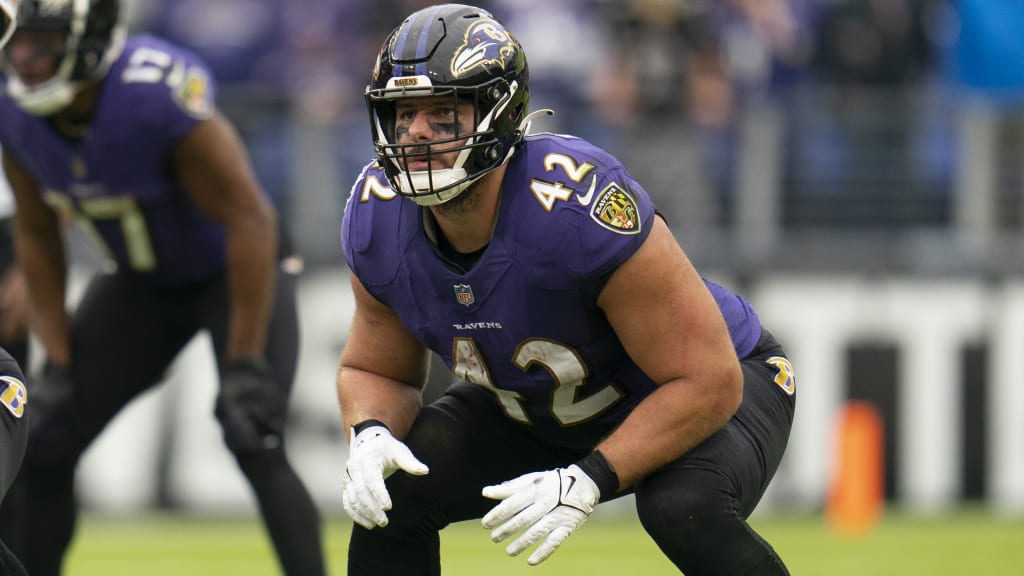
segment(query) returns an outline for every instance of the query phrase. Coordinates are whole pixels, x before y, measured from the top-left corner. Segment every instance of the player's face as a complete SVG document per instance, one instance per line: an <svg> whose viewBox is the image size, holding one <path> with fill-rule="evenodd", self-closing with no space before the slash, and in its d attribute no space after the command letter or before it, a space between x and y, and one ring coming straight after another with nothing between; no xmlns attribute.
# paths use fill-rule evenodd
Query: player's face
<svg viewBox="0 0 1024 576"><path fill-rule="evenodd" d="M8 44L3 51L5 59L18 76L22 83L29 87L37 85L50 79L57 73L57 69L64 50L67 33L63 31L45 30L29 30L17 29Z"/></svg>
<svg viewBox="0 0 1024 576"><path fill-rule="evenodd" d="M431 154L428 159L425 145L422 149L414 147L406 152L415 156L407 158L407 171L415 172L448 168L453 165L458 153L454 150L465 143L466 138L459 138L460 135L467 135L473 132L474 119L474 106L469 102L459 102L457 105L451 97L426 97L400 100L396 105L395 143L400 144L426 144L439 142L431 147Z"/></svg>

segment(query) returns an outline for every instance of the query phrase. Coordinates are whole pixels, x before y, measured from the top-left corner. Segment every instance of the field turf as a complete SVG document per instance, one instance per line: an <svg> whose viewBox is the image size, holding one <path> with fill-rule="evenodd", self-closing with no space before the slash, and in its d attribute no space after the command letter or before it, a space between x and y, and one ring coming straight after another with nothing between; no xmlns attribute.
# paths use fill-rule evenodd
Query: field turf
<svg viewBox="0 0 1024 576"><path fill-rule="evenodd" d="M1001 519L976 511L965 511L926 520L890 513L872 533L857 537L842 536L829 529L820 516L794 517L775 515L754 518L753 524L780 552L794 575L865 576L961 576L965 574L995 576L1024 573L1024 518ZM65 572L74 576L275 576L279 573L260 524L254 519L218 519L168 516L116 518L82 515L78 534ZM525 562L526 553L517 559L504 556L503 545L493 544L476 521L450 526L442 535L443 572L446 576L513 575L657 576L677 573L642 531L635 517L601 517L599 513L542 565L530 568ZM331 518L324 527L331 575L344 575L349 524L341 518Z"/></svg>

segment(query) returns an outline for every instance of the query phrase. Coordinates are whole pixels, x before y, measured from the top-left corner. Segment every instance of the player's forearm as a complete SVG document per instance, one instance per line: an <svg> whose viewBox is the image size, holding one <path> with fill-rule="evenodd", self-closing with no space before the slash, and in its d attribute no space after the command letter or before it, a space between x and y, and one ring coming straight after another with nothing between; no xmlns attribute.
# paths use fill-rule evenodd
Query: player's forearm
<svg viewBox="0 0 1024 576"><path fill-rule="evenodd" d="M342 364L339 368L337 379L337 392L344 426L346 431L352 426L367 420L377 420L388 426L396 438L405 438L422 404L422 389L415 386Z"/></svg>
<svg viewBox="0 0 1024 576"><path fill-rule="evenodd" d="M33 236L22 234L18 236L17 249L18 264L22 269L28 289L31 312L31 324L47 354L48 359L62 366L68 366L71 358L68 314L66 308L66 264L64 250L62 241L44 242Z"/></svg>
<svg viewBox="0 0 1024 576"><path fill-rule="evenodd" d="M227 358L263 356L276 281L276 248L277 244L276 227L272 216L256 215L235 220L228 225L227 249L229 290L231 301L230 322L227 351Z"/></svg>
<svg viewBox="0 0 1024 576"><path fill-rule="evenodd" d="M688 451L725 425L738 407L742 395L735 393L737 386L735 381L719 386L699 386L692 382L676 380L663 385L642 401L618 429L597 447L614 468L619 479L620 489L625 488ZM742 390L742 376L737 366L735 371L724 372L722 377L739 379L739 390Z"/></svg>

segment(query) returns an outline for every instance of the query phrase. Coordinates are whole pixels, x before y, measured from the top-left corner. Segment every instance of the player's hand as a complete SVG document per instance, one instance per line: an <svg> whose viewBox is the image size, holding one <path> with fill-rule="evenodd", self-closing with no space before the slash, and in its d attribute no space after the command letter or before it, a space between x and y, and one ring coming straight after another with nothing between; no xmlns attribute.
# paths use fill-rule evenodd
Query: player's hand
<svg viewBox="0 0 1024 576"><path fill-rule="evenodd" d="M30 399L27 405L32 413L31 428L41 427L51 419L56 417L61 412L69 408L73 400L74 390L69 367L59 365L47 360L38 375L32 379L28 390Z"/></svg>
<svg viewBox="0 0 1024 576"><path fill-rule="evenodd" d="M278 448L282 443L287 415L288 397L272 378L271 368L262 358L237 358L227 362L220 372L220 388L215 405L215 413L222 426L225 441L235 452L244 453Z"/></svg>
<svg viewBox="0 0 1024 576"><path fill-rule="evenodd" d="M536 565L548 558L569 536L585 522L600 499L600 492L594 481L578 466L574 464L566 468L526 474L498 485L486 486L482 492L483 496L503 501L489 512L482 520L484 528L493 529L490 535L494 542L500 542L525 529L525 532L507 546L506 551L510 556L516 556L537 542L544 540L528 559L528 564Z"/></svg>
<svg viewBox="0 0 1024 576"><path fill-rule="evenodd" d="M28 415L29 445L34 447L37 462L50 465L66 453L67 445L65 432L70 423L70 419L74 412L75 391L69 367L59 365L47 360L42 367L41 371L29 378L26 408Z"/></svg>
<svg viewBox="0 0 1024 576"><path fill-rule="evenodd" d="M375 425L365 428L357 434L353 428L350 435L350 446L346 472L342 480L343 506L347 514L357 523L367 529L386 526L389 522L385 512L391 510L392 502L384 481L396 471L401 470L414 475L426 475L429 471L428 467L414 456L406 445L392 436L387 426Z"/></svg>

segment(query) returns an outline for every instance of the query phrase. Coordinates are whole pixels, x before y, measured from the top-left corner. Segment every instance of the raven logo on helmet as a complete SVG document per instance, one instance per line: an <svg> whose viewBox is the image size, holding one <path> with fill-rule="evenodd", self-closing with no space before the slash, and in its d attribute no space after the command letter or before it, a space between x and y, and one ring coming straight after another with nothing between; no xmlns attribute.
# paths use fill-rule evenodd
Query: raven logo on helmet
<svg viewBox="0 0 1024 576"><path fill-rule="evenodd" d="M505 59L515 54L516 48L512 43L509 36L497 22L488 19L484 19L468 28L464 43L455 53L451 66L453 76L458 77L463 75L477 67L489 64L496 64L504 70L505 64Z"/></svg>

